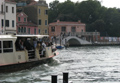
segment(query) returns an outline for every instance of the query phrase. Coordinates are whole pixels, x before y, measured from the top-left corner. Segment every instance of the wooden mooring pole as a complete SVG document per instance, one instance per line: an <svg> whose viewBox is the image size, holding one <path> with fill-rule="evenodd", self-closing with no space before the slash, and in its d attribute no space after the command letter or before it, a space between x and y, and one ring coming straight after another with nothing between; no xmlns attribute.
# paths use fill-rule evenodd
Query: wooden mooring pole
<svg viewBox="0 0 120 83"><path fill-rule="evenodd" d="M51 83L57 83L57 75L52 75L51 78L52 79Z"/></svg>
<svg viewBox="0 0 120 83"><path fill-rule="evenodd" d="M68 83L68 72L64 72L63 75L63 83Z"/></svg>

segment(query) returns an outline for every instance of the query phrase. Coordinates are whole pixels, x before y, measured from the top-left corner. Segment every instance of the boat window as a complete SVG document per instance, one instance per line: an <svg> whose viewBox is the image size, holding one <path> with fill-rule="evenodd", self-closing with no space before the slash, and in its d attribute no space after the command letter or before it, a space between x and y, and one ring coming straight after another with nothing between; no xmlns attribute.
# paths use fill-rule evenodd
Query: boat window
<svg viewBox="0 0 120 83"><path fill-rule="evenodd" d="M3 52L5 53L9 52L13 52L13 45L12 41L3 41Z"/></svg>
<svg viewBox="0 0 120 83"><path fill-rule="evenodd" d="M1 40L0 43L0 54L2 51L1 44Z"/></svg>

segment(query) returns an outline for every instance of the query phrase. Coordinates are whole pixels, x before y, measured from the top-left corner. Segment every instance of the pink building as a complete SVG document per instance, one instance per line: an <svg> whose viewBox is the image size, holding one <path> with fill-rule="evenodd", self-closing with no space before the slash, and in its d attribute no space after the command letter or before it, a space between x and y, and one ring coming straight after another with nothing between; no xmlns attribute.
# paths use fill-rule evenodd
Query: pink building
<svg viewBox="0 0 120 83"><path fill-rule="evenodd" d="M17 25L17 31L16 29L18 35L19 34L38 34L38 29L37 25L31 22L28 22L27 18L29 17L23 12L19 12L21 13L17 13L16 19Z"/></svg>
<svg viewBox="0 0 120 83"><path fill-rule="evenodd" d="M85 29L86 25L85 24L80 22L81 21L75 22L65 22L57 20L57 22L50 23L49 26L49 33L50 37L53 36L58 36L62 33L66 33L75 32L86 32L86 27Z"/></svg>

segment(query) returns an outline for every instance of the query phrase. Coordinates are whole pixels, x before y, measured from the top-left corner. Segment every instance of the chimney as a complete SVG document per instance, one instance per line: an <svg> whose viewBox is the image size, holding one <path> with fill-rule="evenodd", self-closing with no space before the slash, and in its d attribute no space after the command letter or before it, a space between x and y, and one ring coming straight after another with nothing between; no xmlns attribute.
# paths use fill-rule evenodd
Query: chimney
<svg viewBox="0 0 120 83"><path fill-rule="evenodd" d="M57 20L57 22L60 22L60 20Z"/></svg>

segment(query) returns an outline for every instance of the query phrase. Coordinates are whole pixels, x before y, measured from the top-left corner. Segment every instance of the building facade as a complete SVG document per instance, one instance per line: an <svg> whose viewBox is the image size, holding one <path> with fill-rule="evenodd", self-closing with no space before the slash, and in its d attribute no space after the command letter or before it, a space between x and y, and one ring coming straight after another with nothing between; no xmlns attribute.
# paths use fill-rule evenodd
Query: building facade
<svg viewBox="0 0 120 83"><path fill-rule="evenodd" d="M1 33L4 34L16 34L16 3L14 2L12 2L8 0L0 0L0 6L1 4L0 8L1 6L0 10L1 8L0 12L1 11L0 15L2 16L0 16L1 18L0 17L1 23Z"/></svg>
<svg viewBox="0 0 120 83"><path fill-rule="evenodd" d="M2 5L4 4L4 0L0 0L0 34L4 34L3 33L2 29L3 30L2 24L2 20L4 17L4 11L2 10L4 10Z"/></svg>
<svg viewBox="0 0 120 83"><path fill-rule="evenodd" d="M33 34L31 35L35 34L34 35L38 34L38 29L37 25L31 22L29 22L27 18L29 17L23 12L19 12L21 13L17 13L16 19L17 21L17 34Z"/></svg>
<svg viewBox="0 0 120 83"><path fill-rule="evenodd" d="M57 20L57 22L51 23L49 25L49 33L50 37L53 36L58 36L62 33L66 33L64 34L69 33L75 33L82 32L86 32L86 27L85 29L86 25L85 24L80 22L81 21L75 22L65 22Z"/></svg>
<svg viewBox="0 0 120 83"><path fill-rule="evenodd" d="M39 0L37 3L36 1L29 4L28 6L24 7L24 11L28 16L29 17L28 20L30 20L38 26L38 34L44 35L48 35L48 3L47 5L46 1L42 0Z"/></svg>

